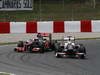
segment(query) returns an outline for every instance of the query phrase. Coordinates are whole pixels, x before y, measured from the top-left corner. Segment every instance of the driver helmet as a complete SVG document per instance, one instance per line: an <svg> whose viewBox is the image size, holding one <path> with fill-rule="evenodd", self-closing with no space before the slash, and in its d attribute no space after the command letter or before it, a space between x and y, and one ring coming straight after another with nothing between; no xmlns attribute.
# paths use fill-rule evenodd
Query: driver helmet
<svg viewBox="0 0 100 75"><path fill-rule="evenodd" d="M34 41L34 37L32 40Z"/></svg>
<svg viewBox="0 0 100 75"><path fill-rule="evenodd" d="M31 41L27 40L26 43L29 43Z"/></svg>
<svg viewBox="0 0 100 75"><path fill-rule="evenodd" d="M69 44L71 44L71 41L66 42Z"/></svg>
<svg viewBox="0 0 100 75"><path fill-rule="evenodd" d="M72 43L73 47L75 44L76 43Z"/></svg>

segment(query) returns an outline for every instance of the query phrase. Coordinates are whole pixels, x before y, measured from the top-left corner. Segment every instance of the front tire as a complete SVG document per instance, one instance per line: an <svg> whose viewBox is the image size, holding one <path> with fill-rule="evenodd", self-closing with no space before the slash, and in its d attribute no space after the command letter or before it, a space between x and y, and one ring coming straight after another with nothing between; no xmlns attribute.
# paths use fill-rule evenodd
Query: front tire
<svg viewBox="0 0 100 75"><path fill-rule="evenodd" d="M81 47L80 45L79 52L81 53L85 53L86 55L86 48L82 45Z"/></svg>
<svg viewBox="0 0 100 75"><path fill-rule="evenodd" d="M15 53L17 50L15 47L14 49Z"/></svg>
<svg viewBox="0 0 100 75"><path fill-rule="evenodd" d="M56 58L62 58L62 56L61 55L56 53Z"/></svg>
<svg viewBox="0 0 100 75"><path fill-rule="evenodd" d="M85 59L85 55L80 55L79 58L81 59Z"/></svg>
<svg viewBox="0 0 100 75"><path fill-rule="evenodd" d="M38 52L43 53L44 53L44 49L42 49Z"/></svg>
<svg viewBox="0 0 100 75"><path fill-rule="evenodd" d="M20 41L17 43L17 47L23 47L23 41Z"/></svg>

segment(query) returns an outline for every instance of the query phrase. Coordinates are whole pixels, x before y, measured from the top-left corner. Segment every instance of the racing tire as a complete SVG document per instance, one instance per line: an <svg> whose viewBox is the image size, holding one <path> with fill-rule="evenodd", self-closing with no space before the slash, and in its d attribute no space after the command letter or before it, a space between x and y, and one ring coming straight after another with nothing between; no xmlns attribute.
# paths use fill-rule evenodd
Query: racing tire
<svg viewBox="0 0 100 75"><path fill-rule="evenodd" d="M80 45L79 52L87 54L86 53L86 48L82 45L81 47Z"/></svg>
<svg viewBox="0 0 100 75"><path fill-rule="evenodd" d="M42 44L38 47L42 49L39 50L39 53L44 53L45 52L44 48L44 44Z"/></svg>
<svg viewBox="0 0 100 75"><path fill-rule="evenodd" d="M42 49L38 52L43 53L44 53L44 49Z"/></svg>
<svg viewBox="0 0 100 75"><path fill-rule="evenodd" d="M15 53L17 50L15 47L14 49Z"/></svg>
<svg viewBox="0 0 100 75"><path fill-rule="evenodd" d="M19 53L24 51L18 51L15 47L14 51Z"/></svg>
<svg viewBox="0 0 100 75"><path fill-rule="evenodd" d="M23 41L19 41L17 45L17 47L23 47Z"/></svg>
<svg viewBox="0 0 100 75"><path fill-rule="evenodd" d="M59 53L58 55L57 53L56 58L62 58L62 57Z"/></svg>
<svg viewBox="0 0 100 75"><path fill-rule="evenodd" d="M80 55L79 58L81 59L85 59L85 55Z"/></svg>

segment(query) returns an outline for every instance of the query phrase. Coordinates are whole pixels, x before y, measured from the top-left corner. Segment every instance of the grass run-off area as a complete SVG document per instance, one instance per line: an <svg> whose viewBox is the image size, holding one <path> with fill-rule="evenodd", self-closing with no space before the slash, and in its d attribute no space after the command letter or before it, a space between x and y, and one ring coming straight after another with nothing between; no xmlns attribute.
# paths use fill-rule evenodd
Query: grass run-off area
<svg viewBox="0 0 100 75"><path fill-rule="evenodd" d="M0 75L13 75L15 74L5 73L0 73Z"/></svg>
<svg viewBox="0 0 100 75"><path fill-rule="evenodd" d="M90 5L92 4L86 3L68 3L70 4L66 3L62 4L63 3L43 3L42 2L41 7L39 3L34 3L33 6L33 10L29 11L0 11L0 20L1 22L10 21L68 21L72 20L70 21L75 20L99 20L100 18L100 4L99 4L94 8Z"/></svg>
<svg viewBox="0 0 100 75"><path fill-rule="evenodd" d="M3 74L0 74L1 75L9 75L11 74L7 74L1 73Z"/></svg>

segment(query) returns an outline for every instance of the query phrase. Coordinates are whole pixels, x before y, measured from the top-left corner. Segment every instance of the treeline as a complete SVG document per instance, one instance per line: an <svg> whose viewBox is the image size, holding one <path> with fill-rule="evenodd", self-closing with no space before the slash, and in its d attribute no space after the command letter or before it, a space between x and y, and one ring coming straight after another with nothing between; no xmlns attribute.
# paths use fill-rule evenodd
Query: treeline
<svg viewBox="0 0 100 75"><path fill-rule="evenodd" d="M58 2L62 2L63 1L69 3L73 2L76 3L82 3L91 2L95 2L93 1L98 2L100 2L100 0L41 0L43 2L51 2L49 3L55 2L53 3ZM34 2L39 2L40 0L34 0Z"/></svg>
<svg viewBox="0 0 100 75"><path fill-rule="evenodd" d="M79 4L80 3L81 4L85 4L90 6L94 8L98 7L99 5L100 7L100 0L34 0L34 3L38 4L42 3L40 4L68 4L72 3Z"/></svg>

